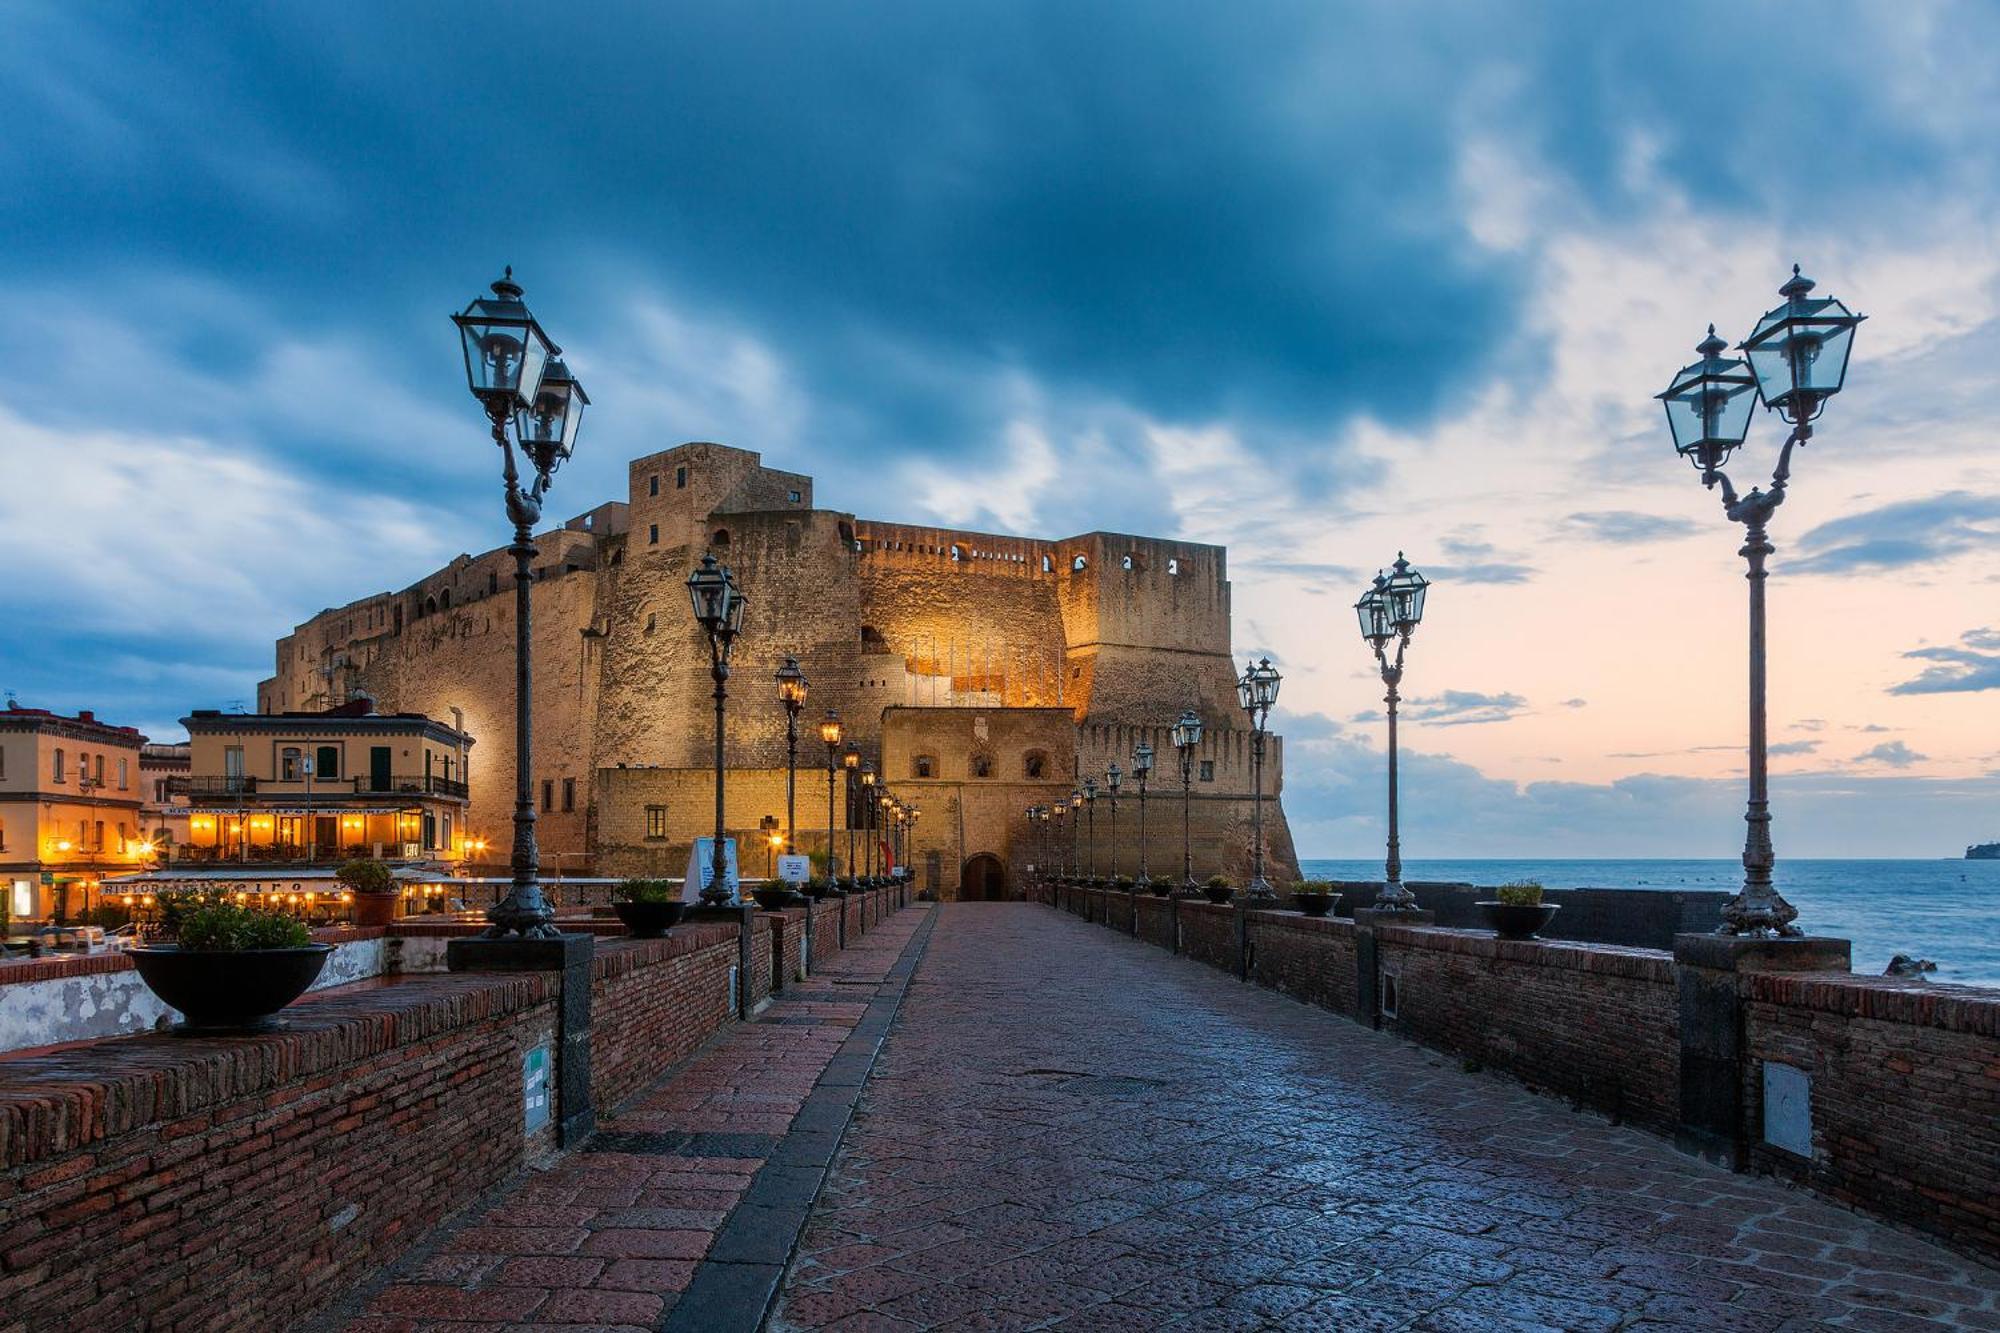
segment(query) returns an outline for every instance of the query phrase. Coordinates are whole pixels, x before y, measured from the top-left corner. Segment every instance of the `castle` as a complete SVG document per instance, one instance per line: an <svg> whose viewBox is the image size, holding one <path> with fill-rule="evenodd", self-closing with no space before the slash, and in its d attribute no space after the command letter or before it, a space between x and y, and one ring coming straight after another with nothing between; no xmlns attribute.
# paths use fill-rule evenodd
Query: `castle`
<svg viewBox="0 0 2000 1333"><path fill-rule="evenodd" d="M812 691L798 730L797 839L801 851L833 850L848 862L848 777L832 769L816 725L830 706L890 790L922 810L907 856L920 885L948 898L1010 895L1030 861L1051 861L1050 833L1029 826L1026 807L1063 801L1081 779L1130 762L1141 739L1156 750L1144 852L1155 877L1180 874L1182 790L1169 728L1185 708L1205 721L1191 782L1194 874L1248 874L1252 819L1251 737L1236 701L1224 548L1102 532L1050 541L880 522L814 506L812 478L763 466L757 452L693 442L630 463L627 500L602 504L541 536L532 592L536 793L543 867L569 875L679 874L693 839L713 831L712 705L707 644L691 615L683 580L707 549L731 566L749 607L731 664L726 809L749 875L763 872L759 822L785 813L785 718L771 676L787 654L799 658ZM448 719L481 742L470 752L468 832L506 849L513 803L513 556L499 549L458 559L409 587L322 612L276 644L276 673L257 690L260 713L329 708L366 694L386 709ZM1114 821L1101 798L1086 827L1061 833L1101 873L1139 870L1138 793L1128 780ZM1268 738L1263 781L1267 877L1281 882L1297 873L1281 802L1283 743Z"/></svg>

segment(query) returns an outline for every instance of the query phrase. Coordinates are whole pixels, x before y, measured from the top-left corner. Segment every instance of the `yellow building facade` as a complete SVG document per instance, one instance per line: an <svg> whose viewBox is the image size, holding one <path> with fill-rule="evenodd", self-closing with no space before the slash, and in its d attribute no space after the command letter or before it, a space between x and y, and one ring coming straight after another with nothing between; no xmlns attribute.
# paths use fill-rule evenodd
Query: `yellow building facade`
<svg viewBox="0 0 2000 1333"><path fill-rule="evenodd" d="M4 884L7 914L14 925L78 919L99 902L103 877L146 868L155 853L141 817L140 750L147 739L134 728L107 724L86 710L72 717L11 704L0 715L0 884Z"/></svg>

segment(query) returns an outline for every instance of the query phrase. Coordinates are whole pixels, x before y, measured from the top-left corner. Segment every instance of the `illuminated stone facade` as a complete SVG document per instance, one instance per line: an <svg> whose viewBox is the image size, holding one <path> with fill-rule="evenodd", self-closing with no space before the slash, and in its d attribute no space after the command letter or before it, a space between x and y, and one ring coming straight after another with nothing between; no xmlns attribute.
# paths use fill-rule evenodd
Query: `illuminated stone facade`
<svg viewBox="0 0 2000 1333"><path fill-rule="evenodd" d="M680 872L692 837L712 824L712 719L707 647L691 617L682 581L706 548L731 565L750 602L734 661L728 742L730 830L754 848L760 818L783 813L784 718L771 676L786 653L799 657L812 687L799 741L798 843L816 852L826 844L826 756L815 726L830 706L891 788L923 808L912 852L920 881L951 897L973 858L993 857L1011 885L1030 854L1025 805L1050 802L1148 738L1160 756L1151 821L1148 853L1155 874L1179 868L1178 775L1167 730L1183 708L1196 707L1208 725L1194 785L1196 874L1247 872L1250 834L1249 736L1234 702L1229 589L1222 547L1101 532L1048 541L879 522L815 506L810 477L763 467L756 452L694 442L631 462L626 500L600 505L541 537L534 592L536 790L559 793L539 815L542 852L569 873ZM326 708L365 692L383 709L457 718L480 743L470 754L471 829L504 850L512 799L512 559L504 548L461 558L411 586L321 613L277 644L275 676L259 685L260 712ZM1265 831L1273 880L1295 873L1281 804L1282 743L1273 737L1267 753ZM971 774L980 735L1012 738L985 778ZM1136 814L1124 801L1119 830L1126 873L1136 866ZM836 852L846 859L845 782L835 794ZM924 745L938 765L923 779L913 761ZM1020 768L1031 748L1042 756L1039 779Z"/></svg>

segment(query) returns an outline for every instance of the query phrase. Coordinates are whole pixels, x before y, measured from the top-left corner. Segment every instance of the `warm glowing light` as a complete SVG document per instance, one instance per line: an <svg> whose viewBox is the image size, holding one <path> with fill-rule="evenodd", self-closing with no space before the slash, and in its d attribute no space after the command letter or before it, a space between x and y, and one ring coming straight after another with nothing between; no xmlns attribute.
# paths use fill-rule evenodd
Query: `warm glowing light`
<svg viewBox="0 0 2000 1333"><path fill-rule="evenodd" d="M155 896L149 893L144 896L142 901L144 906L150 908L156 904Z"/></svg>
<svg viewBox="0 0 2000 1333"><path fill-rule="evenodd" d="M72 850L74 845L69 839L56 839L54 845L57 851L61 853L66 853Z"/></svg>

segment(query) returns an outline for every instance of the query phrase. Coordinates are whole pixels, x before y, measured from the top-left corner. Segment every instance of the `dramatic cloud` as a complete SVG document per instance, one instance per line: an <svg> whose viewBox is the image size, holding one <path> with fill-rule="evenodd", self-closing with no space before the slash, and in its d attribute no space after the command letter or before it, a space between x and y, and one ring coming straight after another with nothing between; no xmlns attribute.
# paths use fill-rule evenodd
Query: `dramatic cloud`
<svg viewBox="0 0 2000 1333"><path fill-rule="evenodd" d="M1511 693L1489 694L1467 691L1447 690L1435 696L1414 697L1406 701L1402 712L1408 720L1442 726L1472 725L1509 721L1527 707L1527 701L1520 695Z"/></svg>
<svg viewBox="0 0 2000 1333"><path fill-rule="evenodd" d="M1768 746L1768 753L1773 756L1791 755L1812 753L1820 747L1821 742L1816 740L1801 740L1785 742L1773 743Z"/></svg>
<svg viewBox="0 0 2000 1333"><path fill-rule="evenodd" d="M1656 515L1627 510L1571 513L1564 521L1564 526L1583 538L1623 545L1650 543L1680 538L1700 531L1702 526L1689 519Z"/></svg>
<svg viewBox="0 0 2000 1333"><path fill-rule="evenodd" d="M1908 767L1928 759L1927 755L1915 752L1902 740L1881 743L1855 756L1855 762L1879 764L1899 769Z"/></svg>
<svg viewBox="0 0 2000 1333"><path fill-rule="evenodd" d="M1904 656L1932 663L1911 679L1890 687L1888 693L1902 695L1961 693L2000 688L2000 631L1978 629L1966 632L1961 639L1962 647L1928 647L1908 651Z"/></svg>
<svg viewBox="0 0 2000 1333"><path fill-rule="evenodd" d="M1799 544L1802 556L1785 564L1788 574L1846 574L1867 570L1891 570L1920 565L1935 565L1962 552L1993 549L2000 544L2000 496L1954 491L1925 498L1895 502L1819 525L1805 533Z"/></svg>

